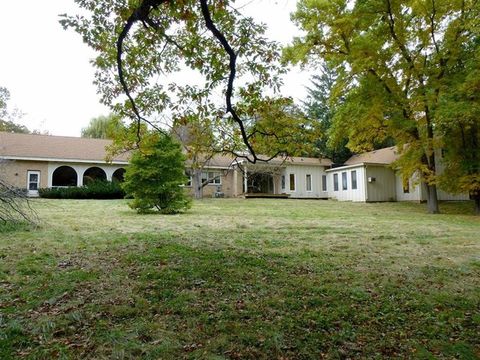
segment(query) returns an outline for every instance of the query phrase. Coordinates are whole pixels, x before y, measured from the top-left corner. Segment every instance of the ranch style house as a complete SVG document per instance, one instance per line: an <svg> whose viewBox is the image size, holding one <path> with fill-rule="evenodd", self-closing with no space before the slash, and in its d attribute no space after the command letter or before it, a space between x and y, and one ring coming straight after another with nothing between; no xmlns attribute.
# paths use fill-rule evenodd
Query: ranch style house
<svg viewBox="0 0 480 360"><path fill-rule="evenodd" d="M329 198L344 201L376 202L383 201L422 201L426 200L424 188L412 178L408 186L404 186L400 176L391 166L398 157L395 146L353 156L341 167L332 167L332 161L324 158L290 157L272 159L268 163L260 162L252 164L241 158L235 159L229 156L217 155L211 158L203 167L202 180L209 183L203 189L204 196L247 197L279 197L323 199ZM111 144L110 140L43 135L20 134L0 132L0 176L14 187L27 189L29 196L38 196L38 188L81 186L93 180L122 181L128 161L128 153L118 155L106 162L106 147ZM439 191L439 200L468 200L468 194L453 195ZM186 167L187 175L192 174L187 160ZM191 189L192 177L185 186Z"/></svg>

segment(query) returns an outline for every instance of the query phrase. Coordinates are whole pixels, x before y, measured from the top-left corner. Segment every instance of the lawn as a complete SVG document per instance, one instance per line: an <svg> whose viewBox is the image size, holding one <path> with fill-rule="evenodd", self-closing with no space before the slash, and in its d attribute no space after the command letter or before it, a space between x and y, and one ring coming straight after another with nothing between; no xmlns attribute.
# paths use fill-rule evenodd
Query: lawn
<svg viewBox="0 0 480 360"><path fill-rule="evenodd" d="M125 201L90 201L36 200L35 205L41 219L41 227L0 233L0 359L94 358L99 359L367 359L403 358L440 359L480 359L480 218L471 215L473 204L442 204L443 215L426 215L424 205L405 203L365 204L318 201L252 199L248 200L210 199L198 202L184 215L138 215L127 207Z"/></svg>

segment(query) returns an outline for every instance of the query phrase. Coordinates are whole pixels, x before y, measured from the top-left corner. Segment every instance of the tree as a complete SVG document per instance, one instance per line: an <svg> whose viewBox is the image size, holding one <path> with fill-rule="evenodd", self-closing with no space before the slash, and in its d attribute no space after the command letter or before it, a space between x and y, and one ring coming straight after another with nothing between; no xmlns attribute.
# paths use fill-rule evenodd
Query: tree
<svg viewBox="0 0 480 360"><path fill-rule="evenodd" d="M106 116L99 116L90 120L89 124L86 128L82 128L81 133L81 137L87 138L108 139L113 139L118 132L124 127L123 123L120 117L112 113Z"/></svg>
<svg viewBox="0 0 480 360"><path fill-rule="evenodd" d="M254 162L259 160L250 140L257 131L254 117L241 113L239 104L247 104L263 99L265 92L278 91L281 81L279 75L284 71L277 60L279 56L279 45L264 38L265 26L256 24L251 18L243 17L232 7L233 1L188 0L179 2L170 0L111 0L100 2L93 0L77 0L78 5L87 11L87 15L77 16L65 16L61 22L65 28L72 28L82 35L84 41L99 53L94 63L97 69L96 81L104 103L112 107L123 117L148 124L159 132L164 131L154 117L168 116L172 120L185 118L193 114L198 117L224 124L223 128L231 128L235 123L237 134L230 134L243 140L241 145L235 140L229 145L240 145L225 150ZM179 79L181 73L191 74L184 85ZM217 94L224 94L224 103L220 105Z"/></svg>
<svg viewBox="0 0 480 360"><path fill-rule="evenodd" d="M182 119L176 119L171 129L172 136L178 139L182 146L190 165L190 169L186 169L192 179L192 187L194 190L194 196L197 200L203 198L203 188L208 185L211 179L201 179L205 168L216 154L221 154L225 146L219 141L221 137L215 135L215 131L212 122L207 119L202 118L194 114L190 114Z"/></svg>
<svg viewBox="0 0 480 360"><path fill-rule="evenodd" d="M303 103L303 108L308 118L314 119L318 124L320 136L315 144L318 150L318 155L329 158L335 163L343 163L352 155L351 151L346 147L347 139L344 134L334 141L329 141L331 136L330 131L332 127L332 120L334 113L334 107L330 100L331 92L336 80L336 73L325 64L320 64L320 74L312 76L311 81L311 86L307 88L308 94L306 99Z"/></svg>
<svg viewBox="0 0 480 360"><path fill-rule="evenodd" d="M292 19L306 32L305 36L296 38L291 46L285 50L286 58L296 63L316 63L322 58L339 73L333 96L342 96L346 99L334 116L334 131L348 135L350 150L371 150L375 144L392 137L402 154L398 164L405 179L417 172L426 186L428 195L427 206L430 213L438 213L437 190L437 161L435 149L439 147L441 137L438 133L438 113L439 101L453 69L464 61L463 48L477 39L479 34L480 3L473 1L434 0L426 2L391 0L339 1L301 0Z"/></svg>
<svg viewBox="0 0 480 360"><path fill-rule="evenodd" d="M30 133L29 129L26 126L18 124L15 121L22 116L21 112L17 108L10 112L8 109L8 102L10 98L10 93L6 87L0 87L0 131L8 132L21 133Z"/></svg>
<svg viewBox="0 0 480 360"><path fill-rule="evenodd" d="M125 180L122 186L126 193L135 199L129 205L140 213L147 212L155 208L161 213L172 214L187 210L190 206L191 201L185 192L183 186L187 180L185 173L184 166L185 158L181 151L181 147L179 143L174 141L171 136L165 135L156 135L149 138L148 143L144 142L143 146L132 154L129 165L126 170L125 176Z"/></svg>
<svg viewBox="0 0 480 360"><path fill-rule="evenodd" d="M442 137L443 160L445 168L439 179L440 186L453 193L469 193L475 204L475 213L480 216L480 89L480 45L477 41L463 49L466 53L464 57L465 61L453 70L448 82L441 93L439 105L439 131Z"/></svg>

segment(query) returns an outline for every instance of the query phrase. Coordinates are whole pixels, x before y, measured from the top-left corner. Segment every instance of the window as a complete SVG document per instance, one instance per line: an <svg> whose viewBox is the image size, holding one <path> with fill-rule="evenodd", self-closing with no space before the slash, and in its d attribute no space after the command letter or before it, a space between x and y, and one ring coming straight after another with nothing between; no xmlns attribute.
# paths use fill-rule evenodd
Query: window
<svg viewBox="0 0 480 360"><path fill-rule="evenodd" d="M355 170L351 172L351 185L352 189L357 189L357 173Z"/></svg>
<svg viewBox="0 0 480 360"><path fill-rule="evenodd" d="M346 190L348 189L347 178L347 172L342 172L342 190Z"/></svg>
<svg viewBox="0 0 480 360"><path fill-rule="evenodd" d="M338 181L338 173L336 173L333 175L334 183L334 191L338 191L339 190Z"/></svg>
<svg viewBox="0 0 480 360"><path fill-rule="evenodd" d="M307 192L311 192L312 190L312 179L311 174L306 174L306 190Z"/></svg>
<svg viewBox="0 0 480 360"><path fill-rule="evenodd" d="M407 180L407 181L403 183L403 193L408 194L406 193L410 193L410 187L409 180Z"/></svg>
<svg viewBox="0 0 480 360"><path fill-rule="evenodd" d="M201 178L202 184L208 181L208 184L219 185L221 185L221 173L219 172L202 172L202 180Z"/></svg>
<svg viewBox="0 0 480 360"><path fill-rule="evenodd" d="M220 185L221 183L221 174L218 172L208 172L209 185L210 184Z"/></svg>
<svg viewBox="0 0 480 360"><path fill-rule="evenodd" d="M290 174L289 177L290 183L289 185L290 191L295 191L295 174Z"/></svg>
<svg viewBox="0 0 480 360"><path fill-rule="evenodd" d="M322 175L322 191L326 192L327 190L327 177L326 175Z"/></svg>
<svg viewBox="0 0 480 360"><path fill-rule="evenodd" d="M284 190L285 190L286 186L286 180L285 175L282 175L281 178L281 189Z"/></svg>

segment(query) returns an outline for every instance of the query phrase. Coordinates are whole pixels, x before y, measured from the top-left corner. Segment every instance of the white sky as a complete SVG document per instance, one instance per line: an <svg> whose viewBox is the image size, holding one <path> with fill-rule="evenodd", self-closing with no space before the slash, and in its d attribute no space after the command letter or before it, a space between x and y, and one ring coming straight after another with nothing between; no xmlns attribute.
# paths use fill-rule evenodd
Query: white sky
<svg viewBox="0 0 480 360"><path fill-rule="evenodd" d="M0 16L0 50L0 85L8 88L11 94L9 109L16 107L26 113L20 122L29 128L48 132L53 135L79 136L81 128L86 126L92 117L109 114L109 109L99 103L100 96L96 92L96 88L93 84L94 70L89 61L94 57L94 52L83 43L81 37L72 30L64 31L58 22L58 15L63 13L76 14L76 7L72 0L24 0L22 1L2 1ZM269 27L268 37L287 44L297 31L289 19L289 15L295 8L296 0L242 0L246 4L242 11L244 14L253 16L259 21L267 23ZM305 87L309 82L309 74L296 70L289 73L285 79L283 94L300 100L305 96ZM21 14L21 22L18 18L17 14Z"/></svg>

